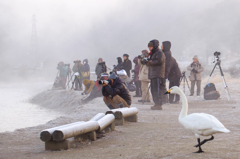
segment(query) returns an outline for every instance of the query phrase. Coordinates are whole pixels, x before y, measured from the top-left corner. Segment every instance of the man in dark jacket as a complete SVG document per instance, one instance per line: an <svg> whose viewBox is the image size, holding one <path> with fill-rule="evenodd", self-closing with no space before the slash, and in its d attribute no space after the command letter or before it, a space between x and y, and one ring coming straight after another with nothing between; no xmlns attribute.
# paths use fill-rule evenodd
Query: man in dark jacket
<svg viewBox="0 0 240 159"><path fill-rule="evenodd" d="M90 67L88 63L88 59L84 59L83 61L82 72L83 76L83 80L86 79L90 80Z"/></svg>
<svg viewBox="0 0 240 159"><path fill-rule="evenodd" d="M130 59L129 61L129 55L128 54L124 54L123 56L124 62L123 63L124 69L126 72L128 76L129 78L130 76L130 72L132 68L132 63Z"/></svg>
<svg viewBox="0 0 240 159"><path fill-rule="evenodd" d="M107 83L102 84L102 93L104 97L103 99L106 105L111 109L113 109L125 107L130 107L132 101L131 100L131 96L129 91L126 87L122 82L120 78L116 77L115 73L112 73L109 77L108 81L109 81L108 85Z"/></svg>
<svg viewBox="0 0 240 159"><path fill-rule="evenodd" d="M72 69L73 72L76 73L78 72L79 75L75 77L75 90L79 90L82 91L82 82L83 78L82 71L82 65L80 60L77 60L73 62L75 63Z"/></svg>
<svg viewBox="0 0 240 159"><path fill-rule="evenodd" d="M159 41L157 40L153 40L148 43L148 47L150 51L150 58L148 62L145 63L149 66L149 72L148 76L151 81L151 91L155 105L150 108L153 110L162 110L162 101L164 93L165 90L166 92L166 88L165 69L165 56L163 52L159 49Z"/></svg>
<svg viewBox="0 0 240 159"><path fill-rule="evenodd" d="M171 70L170 66L170 62L172 55L170 54L172 54L170 50L171 48L171 42L169 41L165 41L163 43L162 41L162 45L161 48L164 53L165 57L166 57L165 64L165 79L168 79L168 75L170 72L170 68Z"/></svg>
<svg viewBox="0 0 240 159"><path fill-rule="evenodd" d="M139 79L139 69L140 71L138 63L138 57L135 57L133 61L135 63L134 70L131 71L134 73L134 83L136 86L136 95L132 97L142 97L141 82Z"/></svg>
<svg viewBox="0 0 240 159"><path fill-rule="evenodd" d="M115 69L117 70L121 70L124 69L124 64L123 66L122 58L121 57L117 57L118 64L117 65Z"/></svg>
<svg viewBox="0 0 240 159"><path fill-rule="evenodd" d="M174 86L178 86L179 88L180 83L180 79L182 75L182 74L179 67L178 68L178 64L175 59L176 58L171 57L170 62L170 71L168 75L169 84L169 88L173 87ZM169 97L169 103L174 104L178 104L180 99L179 95L170 94ZM175 96L175 100L174 102L174 98Z"/></svg>
<svg viewBox="0 0 240 159"><path fill-rule="evenodd" d="M102 73L106 73L107 71L107 67L105 63L102 58L99 58L98 61L97 66L96 64L95 72L97 76L97 79L100 79L101 77L101 76Z"/></svg>

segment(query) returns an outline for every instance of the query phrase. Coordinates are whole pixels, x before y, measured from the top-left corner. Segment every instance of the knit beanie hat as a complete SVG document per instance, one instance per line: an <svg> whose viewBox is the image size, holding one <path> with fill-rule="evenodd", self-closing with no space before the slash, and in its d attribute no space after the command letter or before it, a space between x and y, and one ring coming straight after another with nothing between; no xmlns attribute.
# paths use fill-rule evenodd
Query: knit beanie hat
<svg viewBox="0 0 240 159"><path fill-rule="evenodd" d="M128 59L129 55L127 54L123 54L124 57L125 55Z"/></svg>
<svg viewBox="0 0 240 159"><path fill-rule="evenodd" d="M149 42L148 45L148 47L153 47L153 43L151 42Z"/></svg>
<svg viewBox="0 0 240 159"><path fill-rule="evenodd" d="M198 56L196 55L192 58L198 60Z"/></svg>
<svg viewBox="0 0 240 159"><path fill-rule="evenodd" d="M114 79L115 80L117 78L115 74L116 73L112 73L109 77L109 79Z"/></svg>

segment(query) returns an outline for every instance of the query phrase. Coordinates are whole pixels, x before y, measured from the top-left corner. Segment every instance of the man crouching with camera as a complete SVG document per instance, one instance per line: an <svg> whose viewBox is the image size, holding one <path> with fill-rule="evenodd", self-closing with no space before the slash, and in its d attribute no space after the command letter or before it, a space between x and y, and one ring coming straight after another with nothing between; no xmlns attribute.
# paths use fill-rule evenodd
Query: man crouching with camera
<svg viewBox="0 0 240 159"><path fill-rule="evenodd" d="M115 73L112 73L108 78L108 80L104 81L100 81L98 82L102 85L102 89L103 99L105 103L109 108L110 109L114 109L126 107L130 107L131 103L131 96L129 91L126 87L122 82L121 79L116 76Z"/></svg>
<svg viewBox="0 0 240 159"><path fill-rule="evenodd" d="M165 69L165 56L163 52L159 49L159 41L157 40L153 40L148 43L148 47L151 52L150 53L150 59L144 63L149 66L149 72L148 77L151 81L151 91L154 103L156 104L150 108L153 110L162 110L162 103L164 92L165 91L166 91Z"/></svg>

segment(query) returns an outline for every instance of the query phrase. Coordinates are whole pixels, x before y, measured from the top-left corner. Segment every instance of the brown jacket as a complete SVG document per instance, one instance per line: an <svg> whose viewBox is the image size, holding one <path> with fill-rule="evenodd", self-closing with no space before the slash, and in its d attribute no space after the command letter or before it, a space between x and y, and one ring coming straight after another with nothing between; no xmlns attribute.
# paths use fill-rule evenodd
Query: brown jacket
<svg viewBox="0 0 240 159"><path fill-rule="evenodd" d="M150 82L150 80L148 78L148 73L149 69L148 71L149 67L147 65L143 65L141 62L141 59L138 59L138 64L140 69L139 70L139 80L142 81Z"/></svg>
<svg viewBox="0 0 240 159"><path fill-rule="evenodd" d="M191 80L189 81L202 80L202 77L201 72L205 71L204 70L204 67L198 62L196 63L192 63L186 68L190 71L191 71L189 78ZM192 70L194 69L198 71L198 73L194 73Z"/></svg>
<svg viewBox="0 0 240 159"><path fill-rule="evenodd" d="M149 79L158 78L165 78L165 56L163 52L158 48L159 46L159 41L157 40L151 40L153 41L149 41L153 43L153 49L151 53L150 52L149 68L149 72L148 77Z"/></svg>

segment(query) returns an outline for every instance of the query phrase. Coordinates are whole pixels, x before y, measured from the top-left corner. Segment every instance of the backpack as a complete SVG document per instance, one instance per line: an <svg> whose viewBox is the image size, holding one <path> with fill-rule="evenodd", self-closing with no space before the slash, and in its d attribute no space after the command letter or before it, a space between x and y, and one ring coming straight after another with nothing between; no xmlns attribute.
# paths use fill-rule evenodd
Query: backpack
<svg viewBox="0 0 240 159"><path fill-rule="evenodd" d="M216 89L215 84L211 83L208 83L204 88L204 99L207 100L216 100L220 98L220 94Z"/></svg>

